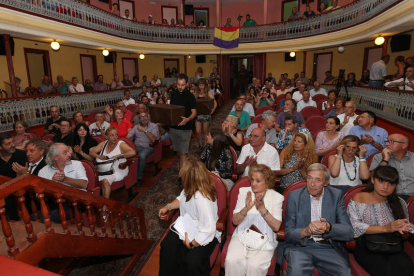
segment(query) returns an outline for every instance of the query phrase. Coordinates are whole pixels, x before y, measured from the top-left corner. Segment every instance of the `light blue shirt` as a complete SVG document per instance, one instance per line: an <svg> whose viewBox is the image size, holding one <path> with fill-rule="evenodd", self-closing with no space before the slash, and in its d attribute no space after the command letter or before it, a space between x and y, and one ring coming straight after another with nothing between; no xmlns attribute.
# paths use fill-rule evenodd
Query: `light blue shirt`
<svg viewBox="0 0 414 276"><path fill-rule="evenodd" d="M354 135L361 139L361 134L366 134L370 135L374 140L376 142L380 144L384 147L385 147L385 141L388 140L388 133L385 129L375 126L371 127L370 131L366 131L363 127L359 126L353 126L348 134L349 135ZM367 152L365 156L367 158L371 155L379 150L372 145L370 144L365 144L363 145L367 148ZM363 138L365 138L365 135L364 136Z"/></svg>

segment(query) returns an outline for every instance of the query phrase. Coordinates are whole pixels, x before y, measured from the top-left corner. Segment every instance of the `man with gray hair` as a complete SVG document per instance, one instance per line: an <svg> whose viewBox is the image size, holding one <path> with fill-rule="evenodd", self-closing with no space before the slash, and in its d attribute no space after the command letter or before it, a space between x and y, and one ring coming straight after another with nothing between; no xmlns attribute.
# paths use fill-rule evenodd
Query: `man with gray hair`
<svg viewBox="0 0 414 276"><path fill-rule="evenodd" d="M48 152L46 156L46 161L47 165L39 171L38 176L47 179L59 182L59 183L86 191L88 184L88 180L85 169L80 161L72 160L71 161L72 149L66 145L62 143L56 143L51 145Z"/></svg>
<svg viewBox="0 0 414 276"><path fill-rule="evenodd" d="M27 142L25 146L26 155L28 163L23 166L16 162L13 163L12 168L18 176L28 173L30 174L37 175L42 168L46 166L45 157L48 150L48 147L45 141L41 140L36 140L32 139Z"/></svg>
<svg viewBox="0 0 414 276"><path fill-rule="evenodd" d="M266 143L271 144L276 144L277 138L276 130L274 128L277 116L276 114L277 113L270 110L266 110L262 115L262 121L261 123L257 123L251 124L249 128L247 129L246 134L244 141L244 145L250 143L250 139L249 137L254 129L257 128L261 128L265 130L266 134Z"/></svg>
<svg viewBox="0 0 414 276"><path fill-rule="evenodd" d="M318 163L314 163L307 168L306 187L290 192L288 196L286 210L285 221L285 240L283 244L279 243L278 250L278 262L281 263L283 256L288 263L288 268L284 271L284 275L312 275L315 268L327 275L351 275L348 253L344 247L342 242L352 240L354 236L354 232L349 218L347 214L341 190L329 186L330 174L329 170L322 164Z"/></svg>
<svg viewBox="0 0 414 276"><path fill-rule="evenodd" d="M64 94L68 93L69 85L64 79L62 75L58 75L57 78L57 82L54 84L54 88L57 94Z"/></svg>
<svg viewBox="0 0 414 276"><path fill-rule="evenodd" d="M355 102L351 101L347 101L345 105L345 112L337 116L340 121L340 132L341 132L346 136L347 136L351 128L354 127L354 123L356 119L359 116L355 113L356 109L356 105Z"/></svg>
<svg viewBox="0 0 414 276"><path fill-rule="evenodd" d="M84 87L83 85L78 82L78 78L77 77L73 77L72 79L72 83L69 87L69 92L72 93L78 93L85 92Z"/></svg>
<svg viewBox="0 0 414 276"><path fill-rule="evenodd" d="M294 115L289 115L285 117L285 129L282 129L279 134L276 145L276 149L281 150L289 145L293 138L297 133L303 133L308 135L311 140L312 136L310 132L307 128L301 127L298 126L298 120L296 116Z"/></svg>
<svg viewBox="0 0 414 276"><path fill-rule="evenodd" d="M315 81L317 82L314 82L314 89L312 89L309 91L311 96L312 97L318 94L322 94L323 95L328 96L328 94L324 88L321 88L321 83L319 81Z"/></svg>
<svg viewBox="0 0 414 276"><path fill-rule="evenodd" d="M42 79L42 83L39 87L38 89L41 91L42 95L44 95L54 93L55 89L51 83L50 82L50 78L47 76L43 76Z"/></svg>

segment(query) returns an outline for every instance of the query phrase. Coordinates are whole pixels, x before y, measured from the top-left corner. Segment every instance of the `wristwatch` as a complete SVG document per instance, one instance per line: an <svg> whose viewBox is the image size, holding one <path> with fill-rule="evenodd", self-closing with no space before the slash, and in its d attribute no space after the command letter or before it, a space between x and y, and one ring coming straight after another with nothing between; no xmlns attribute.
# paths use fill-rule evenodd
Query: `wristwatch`
<svg viewBox="0 0 414 276"><path fill-rule="evenodd" d="M149 130L145 130L144 133L147 133L148 131Z"/></svg>
<svg viewBox="0 0 414 276"><path fill-rule="evenodd" d="M325 234L329 234L332 228L332 224L331 224L327 222L325 222L329 224L329 229L328 229L323 233Z"/></svg>

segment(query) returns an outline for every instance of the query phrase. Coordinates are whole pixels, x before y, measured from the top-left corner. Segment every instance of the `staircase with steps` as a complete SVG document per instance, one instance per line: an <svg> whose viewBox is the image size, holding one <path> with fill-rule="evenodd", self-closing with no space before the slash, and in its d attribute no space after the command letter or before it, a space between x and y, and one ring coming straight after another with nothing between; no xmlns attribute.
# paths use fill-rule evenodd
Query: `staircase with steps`
<svg viewBox="0 0 414 276"><path fill-rule="evenodd" d="M0 217L1 221L0 242L0 254L28 264L35 265L45 259L93 256L120 255L124 254L135 255L135 260L149 249L153 242L147 239L146 228L143 210L123 203L97 196L87 192L28 174L13 179L0 176ZM17 210L20 220L8 220L8 209L16 206L7 206L5 199L10 197L15 200ZM59 213L59 223L51 222L51 211ZM109 210L107 222L104 220L103 205ZM48 204L52 199L57 210L51 210ZM126 274L130 271L122 271Z"/></svg>

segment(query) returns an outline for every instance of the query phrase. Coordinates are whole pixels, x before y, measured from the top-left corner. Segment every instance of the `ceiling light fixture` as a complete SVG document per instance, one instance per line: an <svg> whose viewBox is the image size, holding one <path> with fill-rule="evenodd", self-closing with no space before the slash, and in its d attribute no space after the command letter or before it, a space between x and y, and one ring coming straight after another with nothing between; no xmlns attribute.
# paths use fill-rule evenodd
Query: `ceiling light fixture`
<svg viewBox="0 0 414 276"><path fill-rule="evenodd" d="M102 52L103 56L108 56L109 55L109 51L105 48Z"/></svg>
<svg viewBox="0 0 414 276"><path fill-rule="evenodd" d="M296 56L296 53L292 51L291 53L290 51L290 57L292 57L292 58Z"/></svg>
<svg viewBox="0 0 414 276"><path fill-rule="evenodd" d="M374 42L375 42L375 44L379 46L380 45L381 45L385 42L385 38L381 36L380 36L376 38Z"/></svg>
<svg viewBox="0 0 414 276"><path fill-rule="evenodd" d="M55 41L51 42L51 47L52 49L57 51L58 50L60 49L60 45L57 41L53 40Z"/></svg>
<svg viewBox="0 0 414 276"><path fill-rule="evenodd" d="M144 54L140 54L139 57L141 60L145 59L145 55Z"/></svg>

